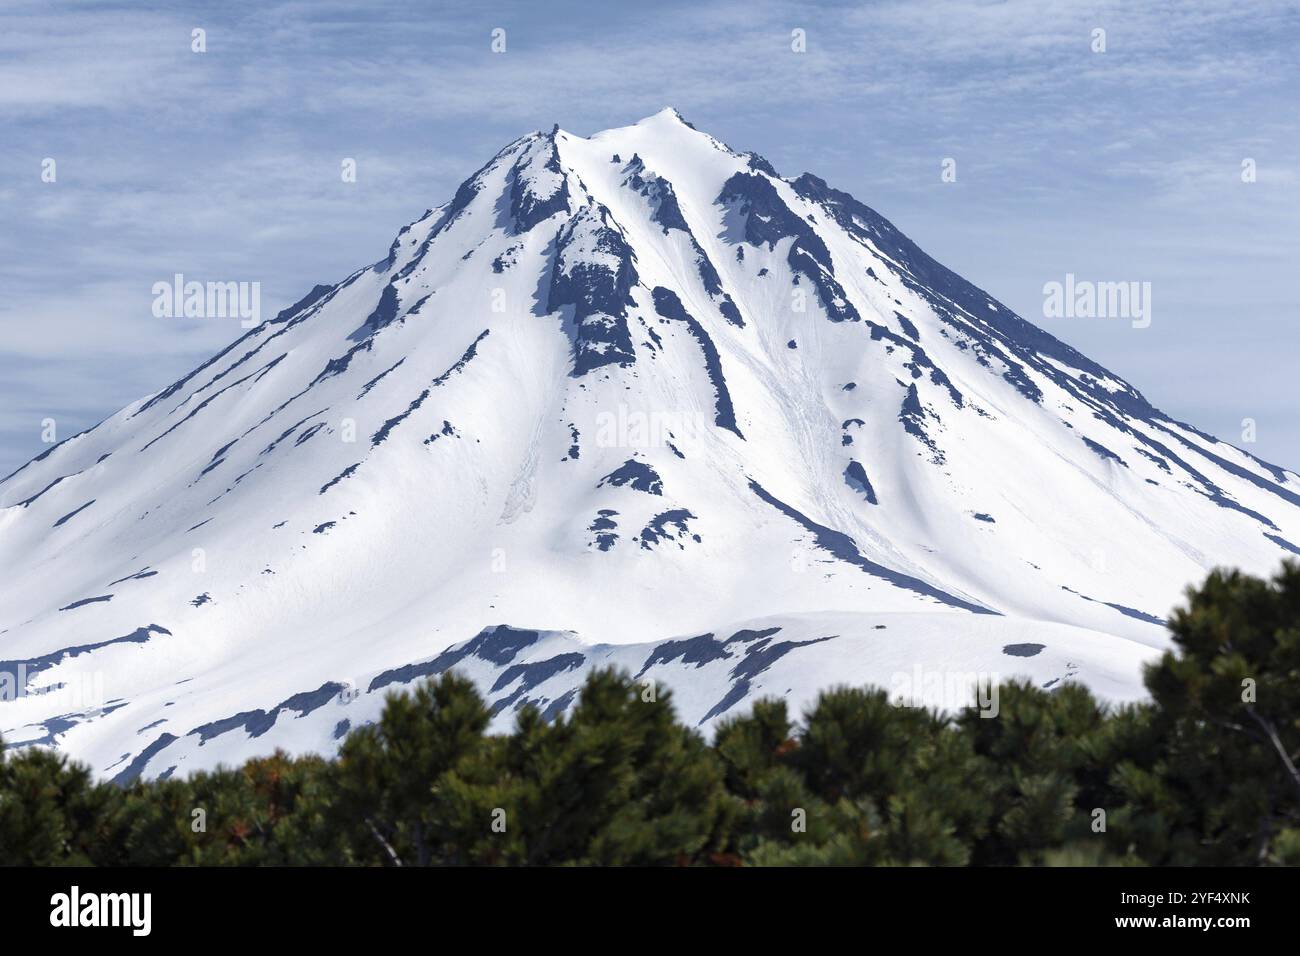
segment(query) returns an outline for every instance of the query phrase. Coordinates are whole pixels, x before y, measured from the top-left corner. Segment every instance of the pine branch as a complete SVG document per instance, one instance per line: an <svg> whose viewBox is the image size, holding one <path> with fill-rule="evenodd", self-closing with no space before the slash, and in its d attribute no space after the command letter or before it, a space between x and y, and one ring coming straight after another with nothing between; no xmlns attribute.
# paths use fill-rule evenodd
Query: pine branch
<svg viewBox="0 0 1300 956"><path fill-rule="evenodd" d="M1245 711L1259 724L1281 759L1297 789L1300 790L1300 773L1280 740L1272 723L1258 714L1253 706L1248 706Z"/></svg>
<svg viewBox="0 0 1300 956"><path fill-rule="evenodd" d="M403 865L402 861L390 843L384 839L370 818L366 818L366 823L371 833L383 848L395 866L402 867Z"/></svg>

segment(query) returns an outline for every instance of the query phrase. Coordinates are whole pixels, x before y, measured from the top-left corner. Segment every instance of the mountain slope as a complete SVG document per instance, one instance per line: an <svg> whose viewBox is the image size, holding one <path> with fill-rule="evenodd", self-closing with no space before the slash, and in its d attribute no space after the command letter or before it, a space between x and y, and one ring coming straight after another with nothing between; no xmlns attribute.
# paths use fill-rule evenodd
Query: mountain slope
<svg viewBox="0 0 1300 956"><path fill-rule="evenodd" d="M183 772L277 747L328 750L340 726L373 718L389 672L417 676L445 652L476 668L492 699L557 708L586 668L608 657L637 673L650 658L690 719L707 723L761 691L804 700L831 679L887 682L882 666L1083 680L1118 700L1140 695L1138 663L1165 645L1160 621L1188 583L1219 563L1267 572L1300 541L1300 478L1162 415L1133 388L933 261L875 212L809 174L784 180L759 156L734 152L670 112L584 139L557 129L520 138L398 236L384 259L304 298L182 379L52 449L0 482L0 676L5 740L56 744L110 775ZM699 667L670 649L706 634L719 645ZM483 634L550 635L480 657ZM753 662L733 634L771 629ZM1042 656L1002 649L1042 644Z"/></svg>

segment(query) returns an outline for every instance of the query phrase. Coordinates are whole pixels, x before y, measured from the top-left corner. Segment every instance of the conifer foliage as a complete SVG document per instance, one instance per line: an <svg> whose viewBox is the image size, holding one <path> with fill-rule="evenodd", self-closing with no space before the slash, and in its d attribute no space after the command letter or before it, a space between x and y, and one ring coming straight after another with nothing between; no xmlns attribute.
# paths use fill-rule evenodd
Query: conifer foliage
<svg viewBox="0 0 1300 956"><path fill-rule="evenodd" d="M996 717L972 708L953 715L898 705L877 688L828 689L797 722L778 699L721 723L711 743L675 719L670 691L609 671L591 674L571 712L552 721L525 706L508 736L487 734L491 714L472 683L452 672L389 699L379 723L351 731L334 760L276 754L235 768L120 787L96 781L86 769L40 748L0 751L0 863L10 865L915 865L1216 865L1300 864L1300 565L1289 562L1271 582L1220 570L1194 589L1170 623L1174 647L1147 670L1150 703L1109 710L1080 685L1048 690L1017 681L999 686Z"/></svg>

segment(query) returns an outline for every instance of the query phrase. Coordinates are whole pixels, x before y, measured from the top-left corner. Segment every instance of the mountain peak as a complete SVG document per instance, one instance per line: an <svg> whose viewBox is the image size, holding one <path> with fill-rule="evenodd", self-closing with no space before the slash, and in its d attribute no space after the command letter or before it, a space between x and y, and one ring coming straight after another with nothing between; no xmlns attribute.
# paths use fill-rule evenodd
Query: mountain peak
<svg viewBox="0 0 1300 956"><path fill-rule="evenodd" d="M668 106L629 125L609 128L593 133L583 139L603 140L629 134L641 136L654 135L673 137L679 133L689 133L712 142L716 142L712 137L700 130L690 122L674 107Z"/></svg>
<svg viewBox="0 0 1300 956"><path fill-rule="evenodd" d="M687 121L678 109L672 106L667 106L656 113L640 121L635 125L640 125L652 122L661 121L671 121L695 130L694 125Z"/></svg>
<svg viewBox="0 0 1300 956"><path fill-rule="evenodd" d="M282 747L327 752L346 729L375 719L386 690L458 666L485 686L500 724L529 702L551 717L570 706L581 674L605 660L675 688L684 717L703 726L763 695L786 695L795 711L831 682L891 683L890 674L1025 674L1046 687L1079 680L1113 701L1141 695L1140 664L1166 646L1160 617L1214 563L1266 573L1300 541L1300 480L1162 414L1128 385L931 259L881 215L812 174L782 181L761 158L724 147L669 108L630 126L578 138L556 129L515 139L462 184L451 199L401 231L383 260L311 293L168 387L46 452L0 484L0 678L19 673L18 695L0 695L0 732L10 744L54 743L112 776L179 774ZM104 674L107 699L92 707L57 693L85 672Z"/></svg>

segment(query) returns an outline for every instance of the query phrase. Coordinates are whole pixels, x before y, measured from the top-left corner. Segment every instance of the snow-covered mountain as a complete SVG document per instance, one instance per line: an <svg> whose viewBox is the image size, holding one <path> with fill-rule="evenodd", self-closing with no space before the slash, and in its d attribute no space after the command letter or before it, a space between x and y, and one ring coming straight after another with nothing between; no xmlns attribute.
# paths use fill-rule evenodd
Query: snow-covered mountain
<svg viewBox="0 0 1300 956"><path fill-rule="evenodd" d="M1111 700L1140 697L1140 664L1166 645L1160 622L1186 586L1217 564L1267 573L1300 542L1300 478L1159 413L1138 391L929 258L884 218L811 174L783 179L761 156L734 151L666 110L635 125L584 138L557 129L513 141L440 205L402 230L383 260L309 294L180 380L44 453L0 483L0 730L7 742L54 744L117 779L187 772L274 749L329 752L347 728L376 717L385 692L454 666L478 679L503 725L525 700L558 713L590 667L612 664L674 689L682 717L705 728L759 695L787 695L796 709L829 683L871 682L943 704L945 681L1024 674L1047 686L1080 679Z"/></svg>

